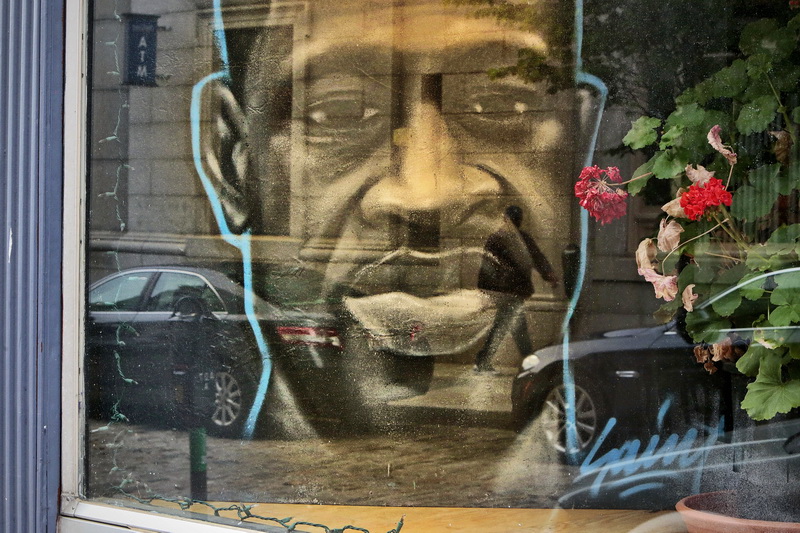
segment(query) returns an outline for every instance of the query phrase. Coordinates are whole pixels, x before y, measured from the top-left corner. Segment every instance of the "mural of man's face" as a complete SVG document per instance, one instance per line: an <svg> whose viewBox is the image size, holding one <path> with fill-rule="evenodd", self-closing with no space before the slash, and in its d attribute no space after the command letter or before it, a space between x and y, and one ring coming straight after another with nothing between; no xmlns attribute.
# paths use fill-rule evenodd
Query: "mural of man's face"
<svg viewBox="0 0 800 533"><path fill-rule="evenodd" d="M290 204L293 235L303 238L299 259L324 275L323 293L341 302L348 315L385 349L414 356L463 352L480 344L492 321L488 298L476 286L485 240L501 223L506 205L522 206L527 224L550 259L555 260L569 232L571 176L584 155L577 143L578 109L585 94L573 88L549 95L547 79L529 84L513 76L491 81L487 70L516 63L519 49L531 49L545 57L552 53L553 24L543 22L541 31L524 31L499 23L495 17L475 17L475 7L458 7L441 2L351 2L318 0L310 5L308 36L295 36L290 56L276 58L274 41L263 37L251 49L241 101L244 163L234 163L259 203L246 208L255 234L274 232L271 216ZM276 190L276 183L290 184L291 194Z"/></svg>

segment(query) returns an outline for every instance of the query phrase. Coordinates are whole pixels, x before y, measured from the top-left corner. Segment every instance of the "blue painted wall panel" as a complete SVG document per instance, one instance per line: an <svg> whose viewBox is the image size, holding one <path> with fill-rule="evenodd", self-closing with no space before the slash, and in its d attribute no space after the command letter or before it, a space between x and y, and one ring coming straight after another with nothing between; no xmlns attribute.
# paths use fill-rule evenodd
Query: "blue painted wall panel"
<svg viewBox="0 0 800 533"><path fill-rule="evenodd" d="M3 225L0 234L0 342L3 352L0 362L0 532L55 531L58 497L60 442L60 397L61 245L63 50L63 0L1 0L0 5L0 208Z"/></svg>

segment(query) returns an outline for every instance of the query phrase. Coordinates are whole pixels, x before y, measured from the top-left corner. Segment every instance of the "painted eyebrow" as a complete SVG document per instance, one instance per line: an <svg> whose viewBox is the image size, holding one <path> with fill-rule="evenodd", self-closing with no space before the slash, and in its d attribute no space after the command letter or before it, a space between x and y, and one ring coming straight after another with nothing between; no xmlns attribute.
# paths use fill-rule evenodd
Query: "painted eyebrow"
<svg viewBox="0 0 800 533"><path fill-rule="evenodd" d="M294 51L294 55L305 55L307 67L311 69L312 76L348 73L359 73L365 75L384 76L392 74L388 62L394 52L391 46L368 44L358 46L347 43L343 43L339 46L311 47L305 50L301 48ZM424 50L418 51L398 50L397 52L406 57L424 56L434 54L442 57L442 73L455 72L461 73L476 72L485 72L487 68L513 64L516 60L516 50L525 47L524 43L506 39L489 39L484 41L467 43L462 45L457 44L434 50ZM462 69L454 70L453 66L465 66L475 62L475 58L488 49L497 49L509 50L508 57L499 56L497 62L490 64L485 62L467 70Z"/></svg>

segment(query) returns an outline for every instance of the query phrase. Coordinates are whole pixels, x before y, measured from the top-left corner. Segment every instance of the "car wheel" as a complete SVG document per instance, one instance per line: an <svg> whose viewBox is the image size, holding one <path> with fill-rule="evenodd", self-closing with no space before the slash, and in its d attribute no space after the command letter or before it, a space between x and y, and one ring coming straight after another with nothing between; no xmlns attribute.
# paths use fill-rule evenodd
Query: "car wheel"
<svg viewBox="0 0 800 533"><path fill-rule="evenodd" d="M552 388L545 397L539 419L539 423L548 445L565 459L582 460L588 452L600 433L605 422L602 405L602 400L598 394L592 394L585 388L579 385L574 385L575 395L575 411L577 431L576 433L577 441L572 449L568 450L567 435L567 391L565 385L561 384Z"/></svg>
<svg viewBox="0 0 800 533"><path fill-rule="evenodd" d="M214 373L214 403L207 427L209 433L226 438L238 438L242 436L242 431L254 399L255 384L253 378L245 371L228 366L224 366Z"/></svg>

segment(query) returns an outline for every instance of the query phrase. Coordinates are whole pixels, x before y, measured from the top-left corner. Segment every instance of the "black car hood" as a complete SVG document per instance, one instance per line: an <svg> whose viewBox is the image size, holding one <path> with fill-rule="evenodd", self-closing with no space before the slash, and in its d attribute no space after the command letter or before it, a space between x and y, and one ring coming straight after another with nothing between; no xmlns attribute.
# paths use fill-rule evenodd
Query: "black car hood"
<svg viewBox="0 0 800 533"><path fill-rule="evenodd" d="M652 327L614 330L600 334L598 337L570 342L568 348L570 359L577 359L593 353L648 348L668 330L674 327L674 322ZM563 344L548 346L533 353L539 360L538 364L530 370L521 372L525 374L532 372L537 372L546 366L562 359L564 350Z"/></svg>

